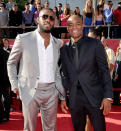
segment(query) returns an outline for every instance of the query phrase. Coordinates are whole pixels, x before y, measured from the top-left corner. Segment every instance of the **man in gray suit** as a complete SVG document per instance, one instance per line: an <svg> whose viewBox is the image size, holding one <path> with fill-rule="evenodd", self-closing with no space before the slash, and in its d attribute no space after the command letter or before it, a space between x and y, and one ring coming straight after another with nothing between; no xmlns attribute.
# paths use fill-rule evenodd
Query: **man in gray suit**
<svg viewBox="0 0 121 131"><path fill-rule="evenodd" d="M62 85L58 65L59 54L59 50L61 42L52 36L50 32L53 27L54 27L55 15L52 9L46 8L41 10L39 15L38 24L38 28L34 31L28 33L22 34L17 36L13 47L9 57L7 65L8 69L8 73L12 88L13 91L18 95L19 95L22 101L23 112L24 118L24 131L35 131L36 129L36 117L39 111L41 112L42 123L43 131L55 131L56 129L57 106L58 104L58 95L62 101L64 98L65 93ZM17 74L18 63L19 65L19 70Z"/></svg>

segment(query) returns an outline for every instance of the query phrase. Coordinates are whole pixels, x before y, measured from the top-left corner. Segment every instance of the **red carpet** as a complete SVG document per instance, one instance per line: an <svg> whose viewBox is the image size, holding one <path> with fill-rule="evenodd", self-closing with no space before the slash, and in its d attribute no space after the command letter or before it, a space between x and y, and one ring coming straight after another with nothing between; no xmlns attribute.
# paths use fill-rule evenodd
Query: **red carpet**
<svg viewBox="0 0 121 131"><path fill-rule="evenodd" d="M22 131L23 127L23 117L21 111L18 110L20 109L16 109L16 111L10 113L10 121L5 123L0 124L0 131ZM121 131L121 106L112 106L112 109L109 115L107 116L106 117L106 125L107 131ZM57 121L57 130L60 131L73 131L72 123L71 121L71 117L69 113L67 114L63 114L60 109L60 105L58 108ZM38 118L37 125L37 131L42 131L40 121L40 115L39 113L37 120ZM15 103L16 105L14 106L19 105L19 101L17 104L17 102Z"/></svg>

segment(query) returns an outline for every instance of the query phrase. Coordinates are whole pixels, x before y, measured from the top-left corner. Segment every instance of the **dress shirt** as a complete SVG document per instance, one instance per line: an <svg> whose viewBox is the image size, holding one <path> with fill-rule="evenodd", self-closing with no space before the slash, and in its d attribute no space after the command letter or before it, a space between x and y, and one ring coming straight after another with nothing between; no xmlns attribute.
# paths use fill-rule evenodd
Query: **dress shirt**
<svg viewBox="0 0 121 131"><path fill-rule="evenodd" d="M55 80L53 68L53 60L54 62L53 53L53 47L52 43L53 39L51 35L50 36L50 43L46 49L44 45L44 40L41 36L38 31L36 31L37 37L38 54L39 58L39 68L40 72L39 81L41 83L50 83L55 82Z"/></svg>
<svg viewBox="0 0 121 131"><path fill-rule="evenodd" d="M26 25L29 26L34 24L34 16L33 12L29 11L29 13L26 13L26 11L23 11L22 14L23 19L22 20L22 25Z"/></svg>
<svg viewBox="0 0 121 131"><path fill-rule="evenodd" d="M112 11L110 8L108 8L104 11L105 21L107 23L112 23L113 12Z"/></svg>
<svg viewBox="0 0 121 131"><path fill-rule="evenodd" d="M8 22L8 15L9 11L5 9L3 12L1 10L0 15L0 24L1 26L5 26Z"/></svg>

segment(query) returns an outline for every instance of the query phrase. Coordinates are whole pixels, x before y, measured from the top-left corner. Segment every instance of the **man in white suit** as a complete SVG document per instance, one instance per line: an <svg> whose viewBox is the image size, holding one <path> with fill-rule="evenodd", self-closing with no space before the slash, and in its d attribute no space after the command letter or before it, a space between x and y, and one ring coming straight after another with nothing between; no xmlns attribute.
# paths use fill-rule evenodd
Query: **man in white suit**
<svg viewBox="0 0 121 131"><path fill-rule="evenodd" d="M27 33L22 34L17 36L13 47L9 57L7 65L9 78L11 83L12 89L17 95L19 95L22 101L23 112L24 118L24 131L35 131L36 129L36 117L39 111L41 112L41 116L42 124L43 131L55 131L56 129L57 106L58 104L58 95L62 101L64 98L65 93L62 85L58 65L59 54L59 50L61 42L52 36L50 32L53 27L54 27L55 15L52 9L46 8L40 11L38 22L38 28L34 31ZM17 71L18 66L19 64L19 70L17 74Z"/></svg>

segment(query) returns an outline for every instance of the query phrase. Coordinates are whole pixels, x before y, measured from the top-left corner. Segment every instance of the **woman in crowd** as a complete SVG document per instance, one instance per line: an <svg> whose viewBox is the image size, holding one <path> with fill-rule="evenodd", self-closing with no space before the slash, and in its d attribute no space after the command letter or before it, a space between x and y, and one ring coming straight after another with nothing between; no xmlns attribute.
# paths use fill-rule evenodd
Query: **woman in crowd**
<svg viewBox="0 0 121 131"><path fill-rule="evenodd" d="M107 9L108 7L107 3L106 5L106 0L100 0L98 4L98 5L102 5L103 6L103 10Z"/></svg>
<svg viewBox="0 0 121 131"><path fill-rule="evenodd" d="M104 16L103 6L102 5L98 5L97 8L95 15L95 22L96 20L95 25L105 25L105 21Z"/></svg>
<svg viewBox="0 0 121 131"><path fill-rule="evenodd" d="M53 10L56 16L55 21L55 25L53 26L59 26L60 24L60 20L59 16L58 9L55 5L53 9Z"/></svg>
<svg viewBox="0 0 121 131"><path fill-rule="evenodd" d="M83 21L84 27L85 25L84 31L84 35L87 35L89 31L89 29L92 29L92 27L86 27L87 26L93 26L94 24L94 10L92 0L87 0L86 3L85 7L83 11Z"/></svg>
<svg viewBox="0 0 121 131"><path fill-rule="evenodd" d="M74 15L79 15L81 17L83 16L80 14L80 10L79 7L75 7L74 11Z"/></svg>
<svg viewBox="0 0 121 131"><path fill-rule="evenodd" d="M64 13L60 15L61 25L62 26L67 26L67 21L70 16L69 11L69 9L65 7L63 12ZM66 33L62 33L61 36L62 39L66 38L67 33L66 35Z"/></svg>
<svg viewBox="0 0 121 131"><path fill-rule="evenodd" d="M55 5L53 9L53 10L56 16L55 18L55 22L54 26L57 27L53 29L52 34L54 36L57 38L61 38L60 30L59 30L56 28L60 26L60 19L58 11L58 9Z"/></svg>

